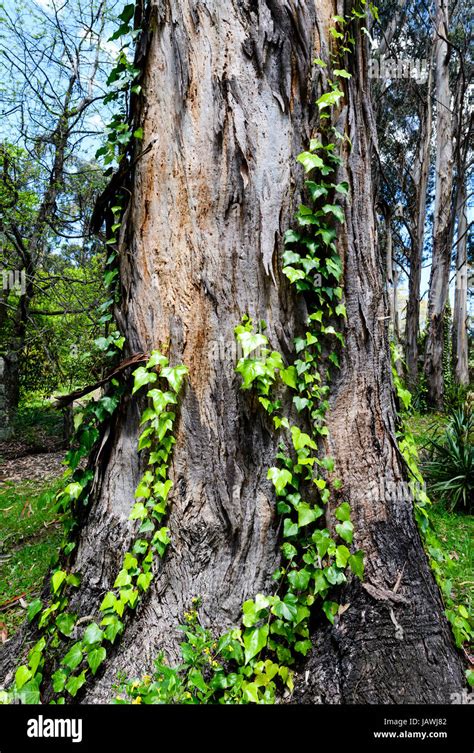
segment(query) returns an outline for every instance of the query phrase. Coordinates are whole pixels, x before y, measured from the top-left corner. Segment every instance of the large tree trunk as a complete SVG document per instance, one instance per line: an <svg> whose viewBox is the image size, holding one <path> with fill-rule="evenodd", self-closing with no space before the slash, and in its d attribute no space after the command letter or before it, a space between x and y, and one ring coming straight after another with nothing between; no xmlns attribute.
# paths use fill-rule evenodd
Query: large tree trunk
<svg viewBox="0 0 474 753"><path fill-rule="evenodd" d="M436 134L435 206L434 213L432 263L429 288L427 337L424 366L428 391L428 400L434 407L441 408L443 400L443 318L448 292L451 257L452 219L453 151L453 129L449 72L449 50L448 46L449 16L447 0L437 0L437 10L436 21L437 37L435 46L436 72L435 97L437 105Z"/></svg>
<svg viewBox="0 0 474 753"><path fill-rule="evenodd" d="M414 186L415 195L411 239L409 286L408 293L405 334L406 344L406 366L408 386L413 389L417 386L418 378L418 361L419 355L418 340L420 324L420 297L426 211L427 192L430 163L432 120L432 108L431 104L432 90L432 66L430 66L426 95L426 101L420 103L420 122L418 151L412 177Z"/></svg>
<svg viewBox="0 0 474 753"><path fill-rule="evenodd" d="M303 177L294 159L312 133L315 94L313 58L326 44L326 30L335 9L331 3L237 2L218 3L170 0L153 6L146 25L154 30L147 50L143 82L144 106L140 116L146 144L155 143L137 164L122 242L123 321L131 352L147 350L170 341L172 362L186 362L190 374L182 402L172 470L173 486L169 524L172 543L154 583L116 651L109 653L104 673L87 689L86 701L109 701L119 669L133 676L151 668L153 659L161 649L176 659L181 617L195 595L203 597L202 618L215 630L238 622L243 600L267 589L278 558L275 498L267 476L278 442L250 394L241 392L235 374L234 327L245 313L267 322L270 342L288 355L295 330L304 326L304 307L296 304L278 267L282 233L290 224ZM406 474L395 443L395 414L381 264L375 231L372 191L370 134L374 132L365 75L365 37L357 34L357 60L340 124L353 141L353 151L345 156L352 196L346 229L341 231L339 248L345 262L345 291L348 316L346 349L329 416L330 446L352 510L358 545L366 551L366 584L350 583L342 597L349 608L333 627L315 624L315 649L308 663L309 681L303 671L296 683L297 700L372 701L445 701L463 685L462 670L413 518L412 501L402 483ZM76 565L84 575L76 606L89 615L112 584L134 528L128 519L141 469L136 451L139 409L132 399L105 443L98 459L93 507L80 538Z"/></svg>
<svg viewBox="0 0 474 753"><path fill-rule="evenodd" d="M463 386L469 384L468 353L467 303L468 281L467 244L468 227L467 220L467 201L465 176L461 176L461 184L459 189L457 210L458 222L456 253L456 283L453 316L453 346L454 376L457 384Z"/></svg>

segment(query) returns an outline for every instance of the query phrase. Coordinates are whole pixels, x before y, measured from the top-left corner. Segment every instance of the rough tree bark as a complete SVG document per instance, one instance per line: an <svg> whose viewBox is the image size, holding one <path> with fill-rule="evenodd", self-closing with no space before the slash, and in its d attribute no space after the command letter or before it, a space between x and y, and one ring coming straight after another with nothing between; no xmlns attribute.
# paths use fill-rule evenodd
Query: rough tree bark
<svg viewBox="0 0 474 753"><path fill-rule="evenodd" d="M238 622L242 601L266 589L278 558L275 500L266 472L273 462L277 441L252 397L240 391L236 376L233 329L244 313L267 321L269 341L288 355L297 325L304 326L304 310L295 302L278 268L282 232L289 227L303 178L294 158L312 134L315 81L314 55L327 46L327 28L336 9L331 2L242 1L172 0L152 4L143 80L144 103L138 118L144 128L144 143L154 146L137 164L122 239L121 273L123 288L122 320L131 352L147 350L170 341L172 362L186 362L190 374L182 402L172 471L173 485L169 523L172 542L155 582L116 651L109 654L105 670L85 692L86 702L109 701L119 669L135 676L148 669L159 650L177 657L178 625L195 594L203 597L203 618L214 630ZM348 314L347 345L330 412L330 448L352 508L358 546L366 549L367 577L364 586L351 582L342 597L349 607L333 628L315 619L315 649L297 680L295 697L302 702L445 701L463 685L462 670L413 518L412 501L404 491L405 469L398 453L381 262L377 246L372 199L370 134L374 132L365 73L365 37L357 35L357 61L340 121L355 145L346 158L352 196L346 229L341 231L340 250L345 262L345 291ZM93 508L81 535L76 565L84 575L76 606L89 615L112 584L133 531L128 518L141 468L136 452L139 406L132 399L105 440L97 461Z"/></svg>
<svg viewBox="0 0 474 753"><path fill-rule="evenodd" d="M443 373L443 318L448 292L451 257L452 219L453 151L453 126L449 72L449 45L447 40L449 28L449 14L447 0L436 0L436 28L437 36L435 46L436 72L435 86L436 112L436 157L435 180L435 199L433 233L432 265L430 278L428 307L427 336L424 365L429 401L434 407L442 408L444 386Z"/></svg>

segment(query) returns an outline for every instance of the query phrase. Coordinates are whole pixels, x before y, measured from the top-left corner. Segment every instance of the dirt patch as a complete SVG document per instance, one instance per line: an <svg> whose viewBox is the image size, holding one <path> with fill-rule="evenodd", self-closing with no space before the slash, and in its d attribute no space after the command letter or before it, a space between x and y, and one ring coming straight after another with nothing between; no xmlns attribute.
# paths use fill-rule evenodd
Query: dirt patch
<svg viewBox="0 0 474 753"><path fill-rule="evenodd" d="M11 482L18 483L31 480L37 481L45 479L56 478L62 475L65 469L63 463L65 452L62 450L57 452L25 455L21 457L16 457L4 460L0 462L0 484L3 482Z"/></svg>

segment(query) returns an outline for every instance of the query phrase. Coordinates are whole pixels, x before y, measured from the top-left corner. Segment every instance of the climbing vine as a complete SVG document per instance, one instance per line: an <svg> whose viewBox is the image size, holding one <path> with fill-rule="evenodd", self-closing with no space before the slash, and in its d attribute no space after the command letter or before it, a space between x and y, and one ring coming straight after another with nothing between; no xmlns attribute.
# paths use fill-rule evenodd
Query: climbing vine
<svg viewBox="0 0 474 753"><path fill-rule="evenodd" d="M148 404L141 417L142 432L139 439L138 450L148 452L148 464L135 493L136 500L129 518L139 523L138 532L130 550L124 555L121 568L110 591L106 593L98 610L99 617L83 626L78 616L67 611L68 601L65 590L68 585L79 586L79 574L56 568L51 577L52 603L44 609L33 602L29 609L29 619L38 619L38 628L44 634L30 651L27 663L16 669L14 686L11 695L25 703L36 703L40 702L46 650L50 661L60 665L51 678L56 703L65 703L65 693L74 698L85 683L89 674L95 674L106 658L107 650L105 646L113 643L124 630L126 613L136 609L141 596L149 589L156 566L156 557L163 557L170 539L167 527L163 525L167 511L167 499L172 483L167 474L174 442L173 430L176 414L174 410L187 368L182 365L171 367L166 356L155 350L146 364L135 371L133 394L160 381L163 388L154 386L146 392ZM79 625L83 635L78 638ZM68 638L75 640L70 647Z"/></svg>

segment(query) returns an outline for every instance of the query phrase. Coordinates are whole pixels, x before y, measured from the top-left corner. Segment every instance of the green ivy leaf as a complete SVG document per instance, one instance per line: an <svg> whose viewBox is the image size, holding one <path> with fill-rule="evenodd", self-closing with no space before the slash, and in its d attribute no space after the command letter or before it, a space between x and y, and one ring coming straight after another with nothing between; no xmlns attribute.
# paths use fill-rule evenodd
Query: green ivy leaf
<svg viewBox="0 0 474 753"><path fill-rule="evenodd" d="M293 570L288 573L288 580L293 588L298 591L305 591L309 583L311 577L311 573L305 569L300 570Z"/></svg>
<svg viewBox="0 0 474 753"><path fill-rule="evenodd" d="M283 537L287 538L299 535L298 534L298 525L289 518L285 518L283 526Z"/></svg>
<svg viewBox="0 0 474 753"><path fill-rule="evenodd" d="M118 588L130 585L131 583L131 577L127 570L121 569L114 583L114 588Z"/></svg>
<svg viewBox="0 0 474 753"><path fill-rule="evenodd" d="M298 385L297 382L297 377L296 368L293 366L287 366L289 368L280 370L280 375L284 384L288 387L292 387L295 391Z"/></svg>
<svg viewBox="0 0 474 753"><path fill-rule="evenodd" d="M106 626L105 633L105 639L113 644L118 634L119 635L122 631L123 633L124 625L118 618L114 616L108 616L102 620L101 624Z"/></svg>
<svg viewBox="0 0 474 753"><path fill-rule="evenodd" d="M96 674L98 667L102 664L106 657L106 650L102 647L98 647L89 652L88 655L87 660L93 674L94 675Z"/></svg>
<svg viewBox="0 0 474 753"><path fill-rule="evenodd" d="M68 675L64 670L57 670L52 676L53 689L55 693L60 693L64 690Z"/></svg>
<svg viewBox="0 0 474 753"><path fill-rule="evenodd" d="M70 636L74 627L76 619L75 615L67 613L62 613L57 616L55 622L60 632L64 635L68 637Z"/></svg>
<svg viewBox="0 0 474 753"><path fill-rule="evenodd" d="M350 520L350 506L347 502L343 502L335 511L335 516L338 520L342 522Z"/></svg>
<svg viewBox="0 0 474 753"><path fill-rule="evenodd" d="M338 612L339 606L336 602L328 601L324 601L322 607L325 614L330 623L334 625L335 617Z"/></svg>
<svg viewBox="0 0 474 753"><path fill-rule="evenodd" d="M324 163L322 159L318 156L309 152L304 152L297 156L297 161L301 163L304 167L306 174L316 168L320 169L320 168L324 167Z"/></svg>
<svg viewBox="0 0 474 753"><path fill-rule="evenodd" d="M299 280L304 280L306 277L306 273L302 270L296 269L290 266L287 266L282 269L284 275L289 279L292 284Z"/></svg>
<svg viewBox="0 0 474 753"><path fill-rule="evenodd" d="M113 608L117 600L116 595L111 591L106 594L100 606L100 611L104 612L108 609Z"/></svg>
<svg viewBox="0 0 474 753"><path fill-rule="evenodd" d="M148 510L142 502L135 503L129 517L131 521L136 519L143 520L148 516Z"/></svg>
<svg viewBox="0 0 474 753"><path fill-rule="evenodd" d="M68 680L65 687L71 696L75 697L80 689L86 682L86 677L85 670L83 670L80 675L76 676L71 676Z"/></svg>
<svg viewBox="0 0 474 753"><path fill-rule="evenodd" d="M82 662L83 656L82 642L76 642L71 648L63 658L60 662L70 668L70 670L74 670Z"/></svg>
<svg viewBox="0 0 474 753"><path fill-rule="evenodd" d="M361 549L353 554L352 553L348 559L349 565L354 574L361 580L363 580L364 572L364 554Z"/></svg>
<svg viewBox="0 0 474 753"><path fill-rule="evenodd" d="M297 641L295 642L294 647L295 651L302 654L304 656L306 656L308 652L312 647L312 643L308 638L307 640Z"/></svg>
<svg viewBox="0 0 474 753"><path fill-rule="evenodd" d="M292 474L286 469L281 469L276 467L272 467L268 469L267 475L267 479L272 480L276 490L277 494L281 494L286 487L292 480Z"/></svg>
<svg viewBox="0 0 474 753"><path fill-rule="evenodd" d="M333 106L338 104L339 100L344 96L343 92L338 89L335 89L322 95L317 101L316 103L320 112L325 109Z"/></svg>
<svg viewBox="0 0 474 753"><path fill-rule="evenodd" d="M331 213L339 222L344 223L345 221L345 215L342 207L338 205L333 205L327 204L322 207L322 211L326 214Z"/></svg>
<svg viewBox="0 0 474 753"><path fill-rule="evenodd" d="M244 633L243 639L245 652L245 664L248 664L252 658L256 656L265 646L267 642L269 630L268 624L261 627L247 629Z"/></svg>
<svg viewBox="0 0 474 753"><path fill-rule="evenodd" d="M90 647L97 643L100 643L103 639L103 632L95 622L94 622L89 625L85 631L83 638L83 643L86 647Z"/></svg>
<svg viewBox="0 0 474 753"><path fill-rule="evenodd" d="M301 503L298 507L298 526L301 527L308 525L316 520L324 514L323 509L317 506L313 508L305 503Z"/></svg>
<svg viewBox="0 0 474 753"><path fill-rule="evenodd" d="M287 542L286 542L282 544L281 549L283 556L287 559L292 559L297 556L297 549L291 543Z"/></svg>
<svg viewBox="0 0 474 753"><path fill-rule="evenodd" d="M253 382L260 377L265 376L266 372L265 364L261 360L255 359L241 359L236 367L236 371L242 375L243 379L242 389L249 389Z"/></svg>
<svg viewBox="0 0 474 753"><path fill-rule="evenodd" d="M292 439L294 448L297 452L301 450L306 447L316 450L317 446L313 439L307 434L303 432L296 426L292 426L291 431Z"/></svg>
<svg viewBox="0 0 474 753"><path fill-rule="evenodd" d="M146 572L148 573L140 573L140 574L137 579L137 587L142 588L143 592L144 591L148 590L149 587L153 576L151 572Z"/></svg>
<svg viewBox="0 0 474 753"><path fill-rule="evenodd" d="M61 570L57 570L52 576L51 580L53 593L57 593L61 585L67 577L67 573Z"/></svg>
<svg viewBox="0 0 474 753"><path fill-rule="evenodd" d="M310 406L310 401L306 398L302 398L298 396L293 397L293 402L298 412L300 412L306 408Z"/></svg>
<svg viewBox="0 0 474 753"><path fill-rule="evenodd" d="M161 376L166 379L171 387L176 394L180 392L184 377L188 372L187 366L183 365L178 365L174 367L167 367L163 368L161 372Z"/></svg>
<svg viewBox="0 0 474 753"><path fill-rule="evenodd" d="M337 192L343 194L343 195L347 195L349 191L349 184L346 182L337 183L334 187Z"/></svg>
<svg viewBox="0 0 474 753"><path fill-rule="evenodd" d="M43 606L41 599L34 599L29 605L27 611L27 618L30 623L34 618L41 610Z"/></svg>
<svg viewBox="0 0 474 753"><path fill-rule="evenodd" d="M15 685L18 691L24 686L27 681L31 679L32 673L30 669L25 665L20 665L16 671L15 676Z"/></svg>
<svg viewBox="0 0 474 753"><path fill-rule="evenodd" d="M149 371L144 367L140 367L133 372L134 384L132 394L134 394L140 389L147 384L154 383L158 378L157 374L153 371Z"/></svg>
<svg viewBox="0 0 474 753"><path fill-rule="evenodd" d="M345 545L341 545L337 547L336 554L336 563L337 567L341 568L345 568L348 561L351 555L349 550Z"/></svg>
<svg viewBox="0 0 474 753"><path fill-rule="evenodd" d="M353 539L353 525L349 520L345 520L343 523L336 525L336 530L340 537L345 541L350 544L352 543Z"/></svg>
<svg viewBox="0 0 474 753"><path fill-rule="evenodd" d="M344 69L334 69L333 73L336 76L348 79L352 78L351 74L347 71Z"/></svg>
<svg viewBox="0 0 474 753"><path fill-rule="evenodd" d="M328 188L323 184L319 184L313 181L308 180L305 184L309 191L312 199L315 203L321 196L327 196L328 192Z"/></svg>

